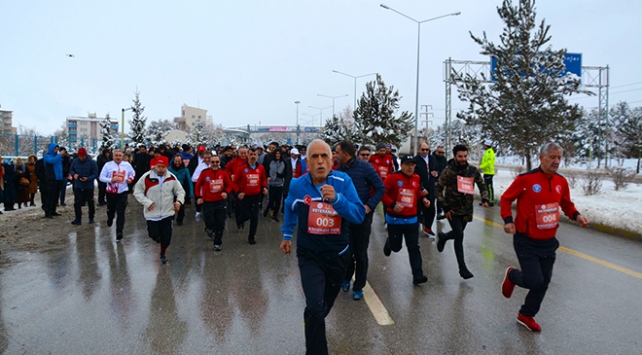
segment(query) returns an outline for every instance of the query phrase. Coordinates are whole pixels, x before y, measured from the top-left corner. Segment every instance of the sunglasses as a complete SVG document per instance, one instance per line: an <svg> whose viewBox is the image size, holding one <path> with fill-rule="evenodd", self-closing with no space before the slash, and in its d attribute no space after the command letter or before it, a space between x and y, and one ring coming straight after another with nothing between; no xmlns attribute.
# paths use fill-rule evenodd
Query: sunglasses
<svg viewBox="0 0 642 355"><path fill-rule="evenodd" d="M426 149L422 148L421 151L429 151L429 149Z"/></svg>
<svg viewBox="0 0 642 355"><path fill-rule="evenodd" d="M360 153L359 156L363 157L367 157L371 155L367 153Z"/></svg>

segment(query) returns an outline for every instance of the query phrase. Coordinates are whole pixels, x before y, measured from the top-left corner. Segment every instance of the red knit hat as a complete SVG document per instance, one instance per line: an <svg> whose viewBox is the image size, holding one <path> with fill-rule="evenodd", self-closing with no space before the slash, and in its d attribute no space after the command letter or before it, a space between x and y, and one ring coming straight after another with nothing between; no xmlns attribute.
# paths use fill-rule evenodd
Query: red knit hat
<svg viewBox="0 0 642 355"><path fill-rule="evenodd" d="M79 148L77 153L79 157L86 156L87 156L87 152L85 148L84 147L80 147L82 148Z"/></svg>

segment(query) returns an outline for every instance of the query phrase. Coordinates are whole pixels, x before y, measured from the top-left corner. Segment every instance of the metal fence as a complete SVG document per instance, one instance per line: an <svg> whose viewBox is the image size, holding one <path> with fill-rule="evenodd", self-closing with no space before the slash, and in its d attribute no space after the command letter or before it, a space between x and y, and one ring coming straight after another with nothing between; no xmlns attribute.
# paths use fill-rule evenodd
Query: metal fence
<svg viewBox="0 0 642 355"><path fill-rule="evenodd" d="M85 147L89 154L96 155L101 142L96 139L90 138L80 138L76 141L69 141L67 137L62 138L58 136L37 136L13 134L0 134L0 155L4 157L26 157L33 154L39 157L47 150L49 144L53 142L65 147L72 153L81 147Z"/></svg>

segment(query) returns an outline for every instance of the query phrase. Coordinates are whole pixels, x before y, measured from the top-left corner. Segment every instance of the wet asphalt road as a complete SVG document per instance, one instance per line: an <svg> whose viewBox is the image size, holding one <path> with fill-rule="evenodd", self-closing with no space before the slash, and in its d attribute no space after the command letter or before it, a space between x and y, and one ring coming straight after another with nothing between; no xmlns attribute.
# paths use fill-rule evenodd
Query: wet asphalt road
<svg viewBox="0 0 642 355"><path fill-rule="evenodd" d="M117 245L114 230L106 228L104 209L98 209L96 226L84 225L68 236L68 244L61 252L1 254L13 262L0 264L0 353L13 354L304 354L303 315L304 302L295 255L284 256L279 249L281 225L261 217L256 246L247 244L247 229L239 231L229 219L222 252L216 253L190 209L184 225L175 229L167 266L158 264L158 246L147 237L141 207L130 199L125 240ZM382 252L385 233L381 218L375 217L371 238L369 284L383 307L376 315L386 312L393 324L380 326L368 303L374 303L373 294L366 293L367 300L353 301L350 293L341 292L327 321L330 352L340 354L642 354L642 244L563 223L558 234L563 249L558 251L552 283L537 319L542 326L542 334L531 333L515 322L515 317L527 291L517 288L511 300L501 297L499 286L507 265L517 265L511 237L495 226L476 220L467 226L465 241L466 260L475 277L467 281L460 279L451 241L443 253L437 253L435 241L421 236L421 247L428 284L413 287L406 248L386 259ZM476 210L476 217L500 223L498 207Z"/></svg>

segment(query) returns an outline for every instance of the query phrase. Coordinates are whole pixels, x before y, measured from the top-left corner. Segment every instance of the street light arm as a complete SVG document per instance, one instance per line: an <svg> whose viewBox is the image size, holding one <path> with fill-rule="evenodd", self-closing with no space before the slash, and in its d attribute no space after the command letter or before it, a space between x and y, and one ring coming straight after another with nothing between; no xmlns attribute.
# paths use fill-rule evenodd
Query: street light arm
<svg viewBox="0 0 642 355"><path fill-rule="evenodd" d="M394 12L415 22L418 23L420 23L421 22L417 20L402 13L384 4L380 4L381 7L383 8Z"/></svg>
<svg viewBox="0 0 642 355"><path fill-rule="evenodd" d="M421 21L417 22L421 24L422 23L427 22L438 19L451 16L457 16L461 14L461 12L454 12L456 13L452 13L444 15L443 15L428 19Z"/></svg>

